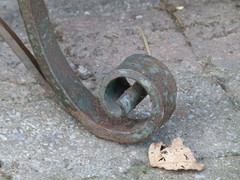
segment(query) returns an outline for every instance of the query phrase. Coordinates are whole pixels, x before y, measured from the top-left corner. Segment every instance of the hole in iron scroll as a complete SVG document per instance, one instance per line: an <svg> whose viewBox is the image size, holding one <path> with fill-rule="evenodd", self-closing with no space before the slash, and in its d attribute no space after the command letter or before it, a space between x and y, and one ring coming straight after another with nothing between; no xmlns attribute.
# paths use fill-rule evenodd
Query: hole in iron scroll
<svg viewBox="0 0 240 180"><path fill-rule="evenodd" d="M151 116L152 104L149 96L141 84L132 79L123 77L119 77L111 81L106 88L106 90L104 96L105 101L108 109L114 117L118 117L127 116L128 118L135 119L145 119Z"/></svg>

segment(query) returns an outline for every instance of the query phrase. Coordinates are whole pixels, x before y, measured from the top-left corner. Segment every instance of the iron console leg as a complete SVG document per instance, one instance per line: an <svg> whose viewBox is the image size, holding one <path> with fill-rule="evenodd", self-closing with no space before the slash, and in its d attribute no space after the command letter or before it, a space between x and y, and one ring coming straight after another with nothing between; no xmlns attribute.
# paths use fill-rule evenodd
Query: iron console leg
<svg viewBox="0 0 240 180"><path fill-rule="evenodd" d="M177 90L174 78L168 68L158 60L148 55L136 54L126 58L118 67L107 75L103 80L100 90L100 99L96 98L83 84L69 65L60 48L55 37L48 15L47 9L43 0L18 0L21 13L30 42L35 56L31 54L12 30L0 19L0 33L29 70L31 71L36 79L51 96L59 100L64 106L66 111L76 119L80 121L89 131L99 137L123 143L132 143L146 139L154 133L165 121L169 119L175 108L176 104L176 96ZM149 95L152 105L151 113L148 119L132 119L128 117L128 113L132 111L136 106L146 95ZM132 79L136 82L131 86L126 78Z"/></svg>

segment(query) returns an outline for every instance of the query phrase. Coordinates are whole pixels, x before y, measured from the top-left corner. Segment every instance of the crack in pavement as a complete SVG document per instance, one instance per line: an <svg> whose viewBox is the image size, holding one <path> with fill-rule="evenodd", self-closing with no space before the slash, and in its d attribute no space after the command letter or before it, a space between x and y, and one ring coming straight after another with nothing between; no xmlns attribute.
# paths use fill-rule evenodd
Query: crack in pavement
<svg viewBox="0 0 240 180"><path fill-rule="evenodd" d="M201 62L197 55L192 46L191 40L185 32L185 28L188 26L185 26L183 20L178 17L174 12L177 11L172 7L176 7L175 6L171 4L172 5L167 4L166 6L166 1L162 1L164 5L161 9L165 11L171 18L173 20L176 27L175 31L176 30L181 33L184 38L185 41L192 53L194 58L195 58L195 61L200 62L202 63L199 63L202 68L202 69L211 79L217 83L222 90L226 92L226 95L231 103L234 102L234 106L233 109L238 110L240 110L240 104L239 100L234 97L235 96L228 92L229 88L229 86L228 88L224 81L219 80L219 78L215 75L209 74L208 69L204 68L204 66L203 62ZM212 67L214 71L215 70L219 70L216 68ZM171 6L171 8L165 8L168 6ZM225 34L228 35L230 34ZM221 37L223 36L218 36Z"/></svg>

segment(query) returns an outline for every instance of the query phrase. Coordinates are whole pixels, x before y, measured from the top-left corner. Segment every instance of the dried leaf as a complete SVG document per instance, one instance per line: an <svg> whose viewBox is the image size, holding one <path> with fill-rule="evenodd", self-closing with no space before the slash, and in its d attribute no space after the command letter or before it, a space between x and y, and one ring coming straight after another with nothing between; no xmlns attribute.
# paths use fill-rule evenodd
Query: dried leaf
<svg viewBox="0 0 240 180"><path fill-rule="evenodd" d="M182 141L180 137L178 137L173 140L171 145L167 148L163 148L164 146L163 142L157 143L152 143L149 148L149 157L150 165L153 167L163 168L167 170L194 170L201 171L205 165L197 163L190 149L189 148L184 146Z"/></svg>

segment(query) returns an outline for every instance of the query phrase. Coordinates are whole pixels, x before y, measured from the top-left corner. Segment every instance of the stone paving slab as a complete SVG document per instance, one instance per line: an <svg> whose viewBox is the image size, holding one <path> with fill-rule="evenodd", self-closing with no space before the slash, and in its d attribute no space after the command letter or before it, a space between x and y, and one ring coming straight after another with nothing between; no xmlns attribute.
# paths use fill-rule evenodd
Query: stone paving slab
<svg viewBox="0 0 240 180"><path fill-rule="evenodd" d="M239 75L240 69L240 61L239 59L240 55L239 51L240 47L240 10L236 3L227 3L224 1L216 3L209 4L206 6L196 7L189 7L189 11L179 11L179 15L184 21L186 28L184 33L191 43L191 47L195 55L198 62L200 62L206 72L210 75L212 75L227 93L232 100L235 105L237 109L240 109L240 79Z"/></svg>
<svg viewBox="0 0 240 180"><path fill-rule="evenodd" d="M144 46L138 34L139 25L142 25L149 41L152 55L163 61L170 68L176 79L178 87L177 107L171 119L163 126L148 140L133 144L120 144L104 140L94 136L62 110L53 100L49 99L4 41L0 40L0 169L0 179L12 178L17 179L160 179L240 179L240 173L240 129L240 113L237 107L239 72L237 68L240 62L240 56L237 50L239 46L239 13L235 8L236 2L220 1L198 1L184 2L185 9L177 13L184 21L187 28L183 33L179 31L176 24L166 12L157 10L153 8L159 2L155 1L134 0L120 1L100 1L97 5L94 0L86 1L69 1L62 0L57 2L49 0L50 13L60 45L67 58L72 64L85 66L93 72L94 76L84 82L96 96L101 79L105 74L113 69L129 55L136 53L145 53ZM174 172L151 168L148 162L147 153L150 143L157 141L162 141L168 145L175 136L183 137L185 145L191 148L199 162L207 165L203 172ZM0 1L0 14L11 25L28 47L30 47L19 16L16 3ZM230 35L208 39L216 32L221 35L225 29L229 31L234 30ZM227 90L216 80L216 76L224 79ZM209 55L213 61L206 68L203 64ZM224 53L227 48L234 53ZM175 3L182 3L177 1L171 1ZM223 60L229 60L230 64ZM213 26L208 26L213 22Z"/></svg>

